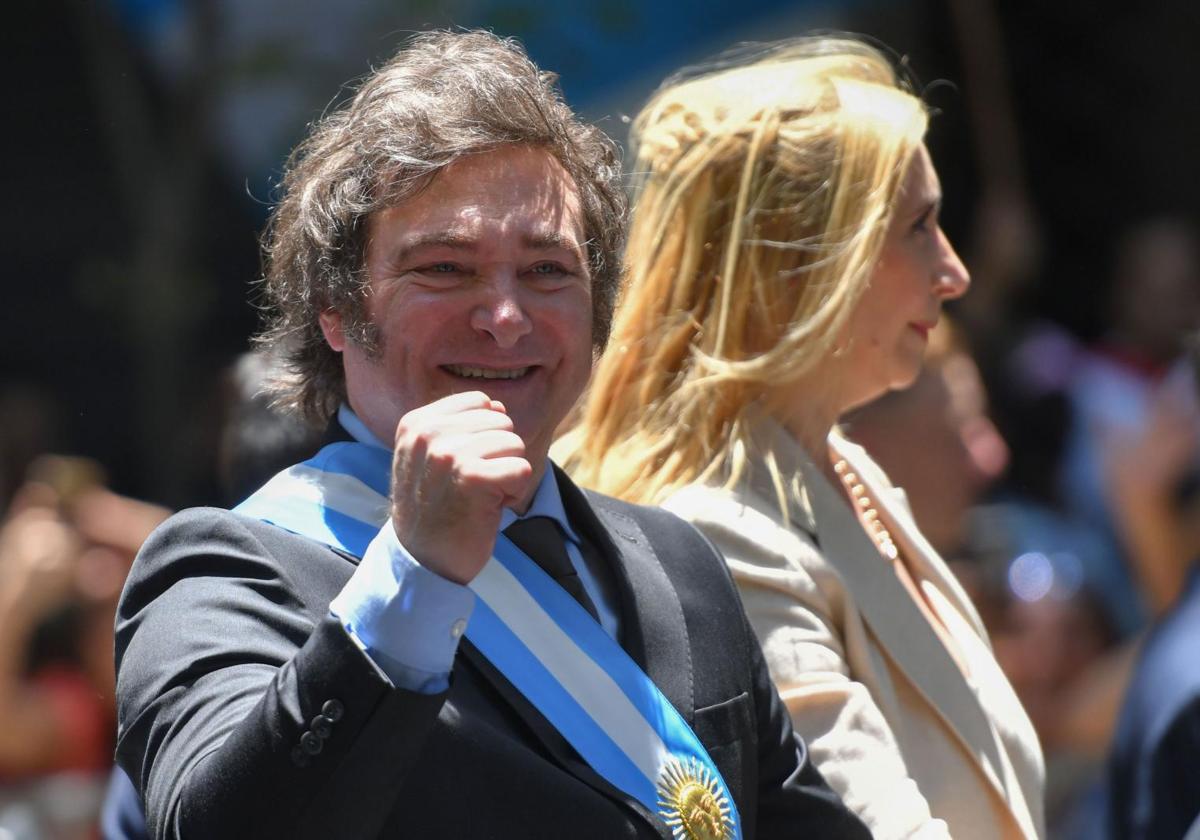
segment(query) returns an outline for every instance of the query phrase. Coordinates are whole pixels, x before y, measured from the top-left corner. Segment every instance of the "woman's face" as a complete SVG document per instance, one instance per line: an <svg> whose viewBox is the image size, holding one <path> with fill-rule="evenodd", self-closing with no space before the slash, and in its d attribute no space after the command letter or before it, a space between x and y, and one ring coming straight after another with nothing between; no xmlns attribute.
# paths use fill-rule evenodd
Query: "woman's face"
<svg viewBox="0 0 1200 840"><path fill-rule="evenodd" d="M854 393L847 395L848 409L868 401L891 389L908 387L919 373L929 333L939 320L942 301L962 296L970 283L967 271L939 225L941 187L927 149L922 144L912 156L878 262L869 285L847 325L845 381L854 383Z"/></svg>

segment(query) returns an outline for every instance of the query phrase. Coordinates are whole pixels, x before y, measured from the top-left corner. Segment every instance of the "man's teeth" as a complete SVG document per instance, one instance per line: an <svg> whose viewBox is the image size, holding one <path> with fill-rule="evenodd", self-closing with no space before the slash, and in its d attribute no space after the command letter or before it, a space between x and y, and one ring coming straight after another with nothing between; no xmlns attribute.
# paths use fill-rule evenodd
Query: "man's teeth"
<svg viewBox="0 0 1200 840"><path fill-rule="evenodd" d="M516 379L525 375L531 369L527 367L508 369L488 369L455 365L448 365L447 369L455 375L468 378L495 379Z"/></svg>

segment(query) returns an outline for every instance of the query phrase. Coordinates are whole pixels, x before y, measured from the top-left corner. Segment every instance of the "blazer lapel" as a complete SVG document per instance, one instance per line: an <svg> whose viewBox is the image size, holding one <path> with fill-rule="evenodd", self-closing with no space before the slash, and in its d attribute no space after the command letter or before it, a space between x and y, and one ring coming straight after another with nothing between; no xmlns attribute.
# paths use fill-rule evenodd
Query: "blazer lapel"
<svg viewBox="0 0 1200 840"><path fill-rule="evenodd" d="M991 651L982 621L966 593L937 553L920 532L907 508L895 491L876 474L877 468L860 447L845 440L833 439L830 445L852 465L865 485L880 515L913 569L918 585L927 584L937 591L926 591L933 609L941 618L947 630L958 642L976 684L991 685L995 691L1012 691ZM997 746L998 735L990 725L975 692L955 665L946 675L946 684L934 684L931 690L918 686L977 759L985 775L1003 795L1020 784L1008 762L1001 759ZM981 723L975 720L975 710L983 718ZM956 690L965 686L967 695ZM1020 702L1012 695L1013 702Z"/></svg>
<svg viewBox="0 0 1200 840"><path fill-rule="evenodd" d="M934 585L949 604L970 624L975 635L981 639L988 638L982 620L966 592L919 529L899 489L877 482L870 465L864 469L862 463L866 456L865 451L855 444L841 439L835 439L832 445L855 469L866 487L881 517L916 572L916 576Z"/></svg>
<svg viewBox="0 0 1200 840"><path fill-rule="evenodd" d="M866 623L872 628L876 641L976 759L983 773L1003 795L1003 766L992 727L973 689L909 593L878 552L844 498L783 428L776 428L771 445L784 475L800 475L805 504L794 503L792 513L796 524L812 523L814 540L844 578ZM755 492L770 500L763 478L754 477ZM887 491L868 483L873 501L879 501ZM846 454L833 438L835 448L844 458ZM905 542L900 546L908 551L912 544Z"/></svg>

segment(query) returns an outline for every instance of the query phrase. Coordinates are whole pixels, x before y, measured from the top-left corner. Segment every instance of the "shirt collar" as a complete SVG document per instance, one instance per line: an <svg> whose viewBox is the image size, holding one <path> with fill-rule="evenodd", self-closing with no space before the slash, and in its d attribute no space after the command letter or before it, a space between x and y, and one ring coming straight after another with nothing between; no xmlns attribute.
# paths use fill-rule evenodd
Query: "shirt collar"
<svg viewBox="0 0 1200 840"><path fill-rule="evenodd" d="M538 516L548 517L557 522L566 537L578 545L580 540L568 521L554 473L552 462L547 458L546 465L543 475L527 512L522 517L507 507L502 511L500 529L502 531L517 520Z"/></svg>
<svg viewBox="0 0 1200 840"><path fill-rule="evenodd" d="M503 530L519 519L537 516L544 516L556 520L566 537L578 545L580 541L575 532L569 524L555 477L552 463L547 459L546 468L527 512L522 517L506 507L502 512L499 530ZM337 419L344 429L359 443L390 451L390 447L384 446L370 431L347 404L343 403L338 410Z"/></svg>
<svg viewBox="0 0 1200 840"><path fill-rule="evenodd" d="M343 403L339 408L337 416L338 421L347 432L359 443L390 451L391 447L386 446L378 440L347 404Z"/></svg>

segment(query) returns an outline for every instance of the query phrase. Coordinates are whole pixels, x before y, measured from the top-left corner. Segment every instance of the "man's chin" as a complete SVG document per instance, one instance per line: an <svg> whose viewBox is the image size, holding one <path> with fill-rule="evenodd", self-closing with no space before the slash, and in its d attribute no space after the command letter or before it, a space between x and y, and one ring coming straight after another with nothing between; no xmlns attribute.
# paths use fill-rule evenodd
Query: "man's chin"
<svg viewBox="0 0 1200 840"><path fill-rule="evenodd" d="M519 414L514 416L514 431L521 439L525 446L525 458L537 469L538 465L546 461L552 436L539 419L531 420Z"/></svg>

